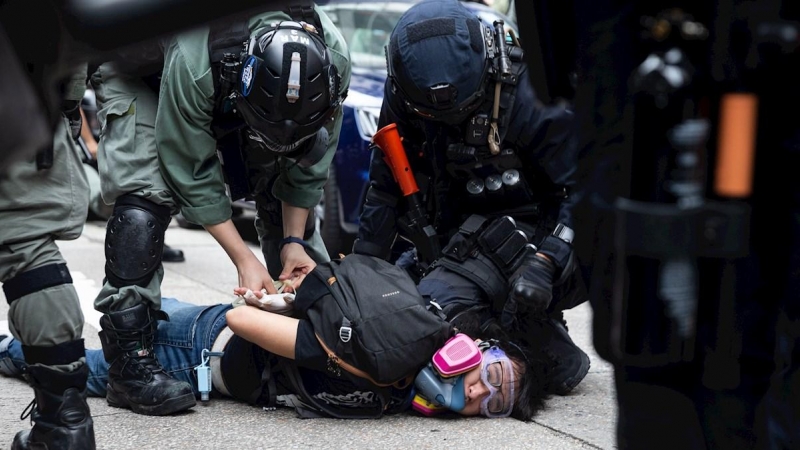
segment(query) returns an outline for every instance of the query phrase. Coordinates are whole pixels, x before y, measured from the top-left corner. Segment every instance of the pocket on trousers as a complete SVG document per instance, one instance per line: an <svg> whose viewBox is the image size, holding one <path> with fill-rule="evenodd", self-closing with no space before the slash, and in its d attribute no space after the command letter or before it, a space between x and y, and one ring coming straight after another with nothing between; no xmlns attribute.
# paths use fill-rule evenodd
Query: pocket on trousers
<svg viewBox="0 0 800 450"><path fill-rule="evenodd" d="M109 101L102 110L98 112L98 118L101 128L101 135L105 135L109 130L109 124L112 124L112 130L116 135L117 127L124 126L125 123L130 122L132 128L135 124L136 111L135 104L136 97L122 97Z"/></svg>
<svg viewBox="0 0 800 450"><path fill-rule="evenodd" d="M172 311L169 316L169 321L160 321L154 343L159 344L185 348L192 348L198 319L202 313L213 306L193 306Z"/></svg>

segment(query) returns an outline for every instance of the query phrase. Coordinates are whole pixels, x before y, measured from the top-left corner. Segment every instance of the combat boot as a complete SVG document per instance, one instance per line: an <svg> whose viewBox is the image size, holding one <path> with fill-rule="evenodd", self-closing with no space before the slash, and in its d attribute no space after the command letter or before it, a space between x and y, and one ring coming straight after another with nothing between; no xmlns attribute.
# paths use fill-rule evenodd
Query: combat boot
<svg viewBox="0 0 800 450"><path fill-rule="evenodd" d="M96 448L92 417L86 399L86 384L90 370L86 364L72 372L63 372L47 366L36 364L27 367L26 378L34 390L35 398L26 409L21 418L30 416L34 426L29 430L21 431L16 434L11 449L16 450L42 449L51 450L92 450Z"/></svg>
<svg viewBox="0 0 800 450"><path fill-rule="evenodd" d="M182 250L173 248L165 244L164 244L163 248L162 257L162 262L181 262L185 261L185 257Z"/></svg>
<svg viewBox="0 0 800 450"><path fill-rule="evenodd" d="M153 342L158 319L169 320L165 312L152 310L146 305L142 304L128 309L112 312L101 317L100 322L102 330L99 334L105 358L110 365L108 379L106 400L111 407L129 408L136 413L147 415L167 415L188 409L196 405L196 401L191 386L185 382L176 380L166 373L156 358L153 348Z"/></svg>
<svg viewBox="0 0 800 450"><path fill-rule="evenodd" d="M559 395L566 395L574 389L586 376L590 367L590 360L587 354L574 343L569 335L562 313L557 313L556 315L542 319L541 324L546 337L545 350L553 356L557 364L553 370L552 380L548 389L549 392Z"/></svg>

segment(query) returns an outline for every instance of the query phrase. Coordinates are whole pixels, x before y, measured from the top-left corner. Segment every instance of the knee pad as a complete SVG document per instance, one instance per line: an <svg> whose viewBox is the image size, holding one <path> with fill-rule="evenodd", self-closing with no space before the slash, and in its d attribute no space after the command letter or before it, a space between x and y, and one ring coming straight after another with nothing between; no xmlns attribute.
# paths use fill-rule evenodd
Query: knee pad
<svg viewBox="0 0 800 450"><path fill-rule="evenodd" d="M135 196L125 195L117 199L112 217L108 220L105 245L106 266L105 271L108 282L118 288L131 285L146 286L161 263L165 231L171 218L170 209Z"/></svg>

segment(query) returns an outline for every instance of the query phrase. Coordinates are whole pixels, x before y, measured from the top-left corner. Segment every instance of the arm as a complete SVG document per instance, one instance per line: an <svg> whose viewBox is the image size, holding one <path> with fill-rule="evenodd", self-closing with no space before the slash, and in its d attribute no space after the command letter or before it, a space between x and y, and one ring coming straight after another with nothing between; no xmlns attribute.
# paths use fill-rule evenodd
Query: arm
<svg viewBox="0 0 800 450"><path fill-rule="evenodd" d="M304 238L306 230L305 228L310 209L317 205L321 200L324 186L327 181L329 168L336 150L342 118L341 108L334 115L335 120L326 125L330 136L327 151L321 160L312 166L304 168L289 160L279 158L280 172L272 189L272 194L282 202L283 238L290 237ZM292 288L299 287L306 274L316 265L315 261L308 255L302 245L295 243L290 243L283 246L280 252L280 258L282 269L279 279L284 280L292 279L291 284Z"/></svg>
<svg viewBox="0 0 800 450"><path fill-rule="evenodd" d="M260 296L262 288L271 293L276 292L268 272L240 237L231 220L231 202L226 192L220 163L216 153L216 140L211 131L211 124L214 99L214 89L207 48L207 29L200 28L165 42L165 59L156 124L156 142L162 174L187 220L203 225L223 248L236 266L238 272L239 286L245 286Z"/></svg>
<svg viewBox="0 0 800 450"><path fill-rule="evenodd" d="M559 203L558 222L572 228L572 207L576 199L569 196L569 189L573 186L577 162L577 146L574 114L566 107L561 105L545 105L538 101L527 73L520 75L512 113L513 121L506 137L520 150L520 156L524 164L530 167L539 167L555 187L567 189L568 196ZM548 308L553 299L553 286L562 284L573 273L575 266L572 245L554 236L548 236L536 244L540 246L536 252L527 252L522 263L509 280L511 289L501 319L504 326L510 326L517 314L532 311L540 313Z"/></svg>
<svg viewBox="0 0 800 450"><path fill-rule="evenodd" d="M298 328L300 321L297 319L265 311L249 306L242 306L229 310L226 314L227 324L235 334L255 344L271 353L294 360Z"/></svg>
<svg viewBox="0 0 800 450"><path fill-rule="evenodd" d="M81 118L81 125L80 136L83 140L89 153L90 153L93 160L97 160L97 152L98 144L89 126L85 113L81 107L79 107Z"/></svg>
<svg viewBox="0 0 800 450"><path fill-rule="evenodd" d="M354 243L353 252L388 259L390 255L391 248L398 234L397 225L397 205L402 195L389 167L383 158L383 154L379 148L373 146L371 156L369 172L369 187L359 220L358 236ZM392 96L387 84L378 125L378 129L392 123L397 123L400 131L400 118L393 110L390 104Z"/></svg>
<svg viewBox="0 0 800 450"><path fill-rule="evenodd" d="M284 238L291 237L303 238L305 234L305 225L311 208L315 207L321 200L324 186L328 179L330 167L338 145L343 117L343 110L341 106L334 112L333 119L325 125L329 138L326 153L322 159L311 167L304 168L292 162L283 159L279 161L281 171L273 187L272 194L282 202ZM343 37L324 12L318 10L325 32L325 38L341 78L339 94L345 97L349 88L351 67L349 52ZM283 280L292 279L292 287L298 287L307 273L317 265L309 256L300 244L288 243L281 250L281 262L283 269L278 279Z"/></svg>
<svg viewBox="0 0 800 450"><path fill-rule="evenodd" d="M292 288L298 287L302 282L305 276L317 265L306 252L304 247L298 243L287 243L281 250L281 261L284 269L279 277L282 281L292 279L291 283ZM289 237L303 238L305 231L305 227L309 213L309 209L296 207L290 205L284 202L282 205L283 226L284 238Z"/></svg>
<svg viewBox="0 0 800 450"><path fill-rule="evenodd" d="M264 266L245 243L240 236L233 222L229 219L219 224L205 225L206 229L223 248L238 270L238 286L249 288L260 298L263 294L261 290L266 288L268 295L277 293L271 277Z"/></svg>
<svg viewBox="0 0 800 450"><path fill-rule="evenodd" d="M231 218L231 204L226 192L221 166L216 152L217 144L211 130L214 96L214 89L207 48L203 44L207 41L197 36L202 33L198 30L171 39L165 47L165 60L162 77L156 124L156 143L163 178L174 194L184 216L187 220L201 225L218 224Z"/></svg>
<svg viewBox="0 0 800 450"><path fill-rule="evenodd" d="M571 109L563 105L545 105L539 101L531 84L527 72L523 71L519 78L519 82L516 91L516 98L511 112L512 121L505 139L514 143L515 147L520 149L521 157L526 165L540 168L555 186L567 188L568 192L574 185L577 162L577 123ZM568 197L561 203L557 221L572 227L572 206L575 202L574 198Z"/></svg>

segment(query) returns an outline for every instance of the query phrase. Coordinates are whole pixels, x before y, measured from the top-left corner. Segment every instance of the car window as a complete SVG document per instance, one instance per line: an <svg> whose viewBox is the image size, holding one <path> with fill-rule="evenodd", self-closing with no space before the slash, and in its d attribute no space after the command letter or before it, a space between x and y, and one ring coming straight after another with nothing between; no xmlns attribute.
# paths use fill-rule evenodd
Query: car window
<svg viewBox="0 0 800 450"><path fill-rule="evenodd" d="M321 6L341 32L349 47L351 59L354 66L372 69L385 69L385 58L384 47L388 42L391 32L405 10L412 4L406 3L375 2L370 4L361 3L357 4L337 3Z"/></svg>

